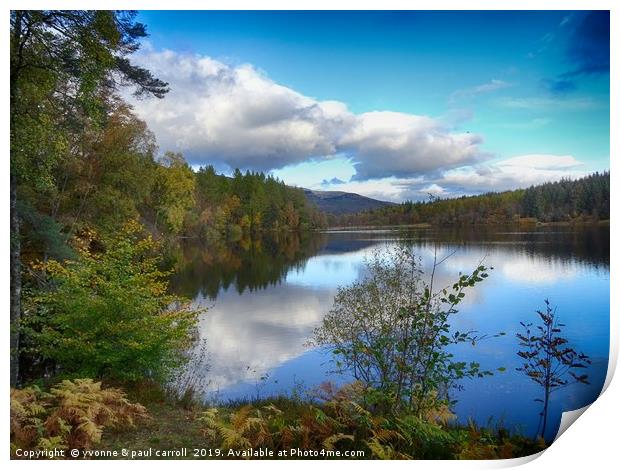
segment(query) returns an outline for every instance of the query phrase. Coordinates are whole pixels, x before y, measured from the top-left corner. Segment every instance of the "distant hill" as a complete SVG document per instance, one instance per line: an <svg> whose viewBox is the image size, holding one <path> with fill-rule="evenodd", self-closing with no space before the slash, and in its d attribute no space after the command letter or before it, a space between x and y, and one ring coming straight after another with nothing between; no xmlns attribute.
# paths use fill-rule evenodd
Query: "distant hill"
<svg viewBox="0 0 620 470"><path fill-rule="evenodd" d="M427 224L438 226L451 225L512 224L510 223L528 224L566 222L581 224L599 223L610 219L610 172L606 171L601 173L597 172L576 180L564 179L558 181L545 183L527 188L500 192L490 192L485 194L414 202L410 201L380 209L354 214L333 214L328 220L330 226L373 226Z"/></svg>
<svg viewBox="0 0 620 470"><path fill-rule="evenodd" d="M326 213L335 215L354 214L359 212L377 209L382 207L396 205L393 203L374 199L357 194L339 191L318 191L303 189L307 199L311 204L316 205L320 210Z"/></svg>

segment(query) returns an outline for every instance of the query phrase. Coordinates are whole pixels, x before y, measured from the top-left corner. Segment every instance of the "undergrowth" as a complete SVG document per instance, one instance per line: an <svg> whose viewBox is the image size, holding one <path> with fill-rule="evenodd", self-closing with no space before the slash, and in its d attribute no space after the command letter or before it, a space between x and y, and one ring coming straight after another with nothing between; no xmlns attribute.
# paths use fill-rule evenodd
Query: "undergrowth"
<svg viewBox="0 0 620 470"><path fill-rule="evenodd" d="M237 402L208 409L193 399L190 405L178 397L169 396L152 384L129 388L130 396L147 404L151 413L147 414L145 407L129 400L122 390L115 388L105 388L90 379L78 379L59 383L46 392L35 386L19 390L11 389L11 448L13 457L15 448L28 449L130 449L141 450L153 446L165 448L189 447L222 449L222 458L227 458L229 450L241 451L260 448L274 450L276 457L280 450L300 449L318 452L318 458L330 458L323 451L364 451L364 459L504 459L530 455L545 449L545 442L511 434L502 429L481 428L472 423L467 426L458 425L453 414L446 408L430 409L424 416L402 413L381 414L364 403L365 386L357 382L338 388L326 382L306 398L277 397L249 402Z"/></svg>
<svg viewBox="0 0 620 470"><path fill-rule="evenodd" d="M544 449L544 442L511 435L503 430L482 429L471 423L466 427L453 425L454 416L444 410L436 410L425 417L409 414L392 415L376 415L361 404L362 387L357 382L337 389L327 383L320 388L317 402L287 401L280 399L277 406L268 400L249 404L208 409L199 417L205 437L215 445L223 449L244 450L250 448L268 448L275 451L297 448L308 450L364 450L365 458L382 459L487 459L510 458L532 454Z"/></svg>
<svg viewBox="0 0 620 470"><path fill-rule="evenodd" d="M121 389L102 387L100 382L95 382L91 379L76 379L72 381L66 380L54 386L47 393L36 386L20 389L11 389L10 423L11 443L11 454L15 458L15 449L86 449L100 442L104 429L131 429L140 421L148 417L146 408L139 404L130 402Z"/></svg>

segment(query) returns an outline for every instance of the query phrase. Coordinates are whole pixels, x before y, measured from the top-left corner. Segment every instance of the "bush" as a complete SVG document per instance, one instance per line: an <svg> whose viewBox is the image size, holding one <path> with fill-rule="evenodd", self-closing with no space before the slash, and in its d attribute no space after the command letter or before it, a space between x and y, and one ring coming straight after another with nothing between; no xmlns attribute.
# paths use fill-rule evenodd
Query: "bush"
<svg viewBox="0 0 620 470"><path fill-rule="evenodd" d="M11 389L10 424L12 455L17 447L24 450L37 449L86 449L99 442L105 428L122 429L134 427L137 421L147 418L147 411L142 405L128 401L123 391L115 388L102 388L101 383L88 379L77 379L73 381L66 380L55 386L48 392L43 392L39 387L31 387L23 389Z"/></svg>
<svg viewBox="0 0 620 470"><path fill-rule="evenodd" d="M91 377L131 381L147 377L162 381L186 359L183 352L189 345L198 312L190 310L180 299L167 294L166 274L158 270L159 257L154 254L159 245L150 237L140 238L141 226L131 222L115 238L104 241L103 247L95 251L91 242L77 247L78 259L62 262L50 261L40 266L47 279L46 289L38 292L31 301L24 321L25 325L24 333L38 355L54 363L58 372L65 377Z"/></svg>
<svg viewBox="0 0 620 470"><path fill-rule="evenodd" d="M491 372L480 370L479 364L455 361L447 347L459 343L475 343L481 339L473 331L451 332L450 318L458 312L457 307L464 297L466 289L487 278L486 268L480 264L470 275L461 275L452 286L433 291L434 270L429 283L423 279L418 260L408 248L402 247L387 251L376 251L371 259L366 261L367 274L363 279L338 290L332 310L324 317L322 325L315 332L315 342L330 349L335 356L336 366L349 372L368 387L366 402L384 411L413 412L421 418L430 410L436 410L449 404L449 390L459 378L485 376ZM435 266L442 262L435 259Z"/></svg>

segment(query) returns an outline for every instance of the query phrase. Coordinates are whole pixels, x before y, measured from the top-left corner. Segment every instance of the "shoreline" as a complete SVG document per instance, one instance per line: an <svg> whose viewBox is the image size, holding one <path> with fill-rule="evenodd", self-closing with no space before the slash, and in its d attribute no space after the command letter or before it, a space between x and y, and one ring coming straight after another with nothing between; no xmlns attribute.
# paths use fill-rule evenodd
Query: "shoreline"
<svg viewBox="0 0 620 470"><path fill-rule="evenodd" d="M393 225L372 225L338 226L330 227L316 230L321 233L331 233L347 231L364 230L379 230L390 231L402 229L461 228L495 227L499 226L507 227L591 227L610 227L610 219L605 219L596 221L592 220L587 221L581 220L564 221L544 222L536 220L527 220L515 221L508 223L503 222L491 223L467 224L438 224L424 223Z"/></svg>

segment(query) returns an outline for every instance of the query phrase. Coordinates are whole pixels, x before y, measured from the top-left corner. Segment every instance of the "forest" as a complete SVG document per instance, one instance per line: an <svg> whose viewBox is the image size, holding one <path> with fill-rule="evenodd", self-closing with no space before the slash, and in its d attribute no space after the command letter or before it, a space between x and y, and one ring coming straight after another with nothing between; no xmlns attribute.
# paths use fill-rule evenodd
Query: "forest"
<svg viewBox="0 0 620 470"><path fill-rule="evenodd" d="M328 216L329 226L374 226L420 224L449 225L493 224L551 222L582 222L608 220L610 216L610 172L596 173L575 180L565 179L517 190L445 199L432 196L426 201L413 202L408 201L396 206L389 206L374 210L350 215Z"/></svg>
<svg viewBox="0 0 620 470"><path fill-rule="evenodd" d="M212 166L200 168L195 175L195 205L187 216L185 223L185 233L205 239L209 239L226 234L237 238L241 233L255 233L263 231L302 230L321 228L326 225L326 216L308 204L302 189L288 186L272 176L261 173L247 172L243 175L237 168L231 177L217 174Z"/></svg>

